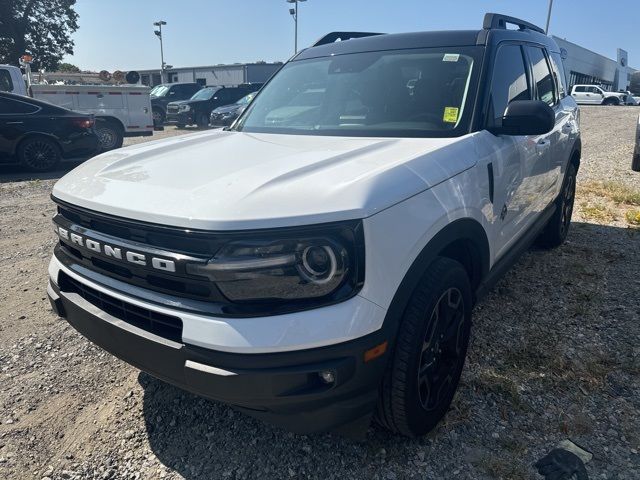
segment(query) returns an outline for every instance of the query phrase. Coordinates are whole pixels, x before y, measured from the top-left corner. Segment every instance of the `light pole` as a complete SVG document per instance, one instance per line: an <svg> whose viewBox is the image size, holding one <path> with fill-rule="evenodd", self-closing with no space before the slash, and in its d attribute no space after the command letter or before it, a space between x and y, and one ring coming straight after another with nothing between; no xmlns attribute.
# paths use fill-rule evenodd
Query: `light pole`
<svg viewBox="0 0 640 480"><path fill-rule="evenodd" d="M548 11L547 20L546 24L545 33L548 34L551 15L553 4L553 0L549 0L549 4Z"/></svg>
<svg viewBox="0 0 640 480"><path fill-rule="evenodd" d="M294 5L294 8L289 8L289 12L293 19L295 24L295 34L294 49L294 53L297 53L298 33L298 3L306 1L307 0L286 0L287 2Z"/></svg>
<svg viewBox="0 0 640 480"><path fill-rule="evenodd" d="M160 42L161 58L161 83L165 82L164 74L166 65L165 64L163 54L163 45L162 30L162 26L167 24L167 21L160 20L152 24L158 27L158 30L154 30L155 35L159 38Z"/></svg>

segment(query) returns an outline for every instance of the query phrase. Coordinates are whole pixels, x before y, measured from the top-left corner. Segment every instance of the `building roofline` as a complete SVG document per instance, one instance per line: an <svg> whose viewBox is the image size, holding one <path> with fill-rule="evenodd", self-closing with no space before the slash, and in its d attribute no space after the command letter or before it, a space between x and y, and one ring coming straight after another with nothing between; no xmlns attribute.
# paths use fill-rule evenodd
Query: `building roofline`
<svg viewBox="0 0 640 480"><path fill-rule="evenodd" d="M165 70L168 72L185 71L189 71L201 69L214 69L218 68L239 67L253 66L268 65L281 65L285 62L267 62L263 63L251 62L245 63L222 64L212 65L202 65L198 66L178 67L174 67ZM160 69L156 68L154 69L141 69L136 71L140 73L151 73L160 72Z"/></svg>

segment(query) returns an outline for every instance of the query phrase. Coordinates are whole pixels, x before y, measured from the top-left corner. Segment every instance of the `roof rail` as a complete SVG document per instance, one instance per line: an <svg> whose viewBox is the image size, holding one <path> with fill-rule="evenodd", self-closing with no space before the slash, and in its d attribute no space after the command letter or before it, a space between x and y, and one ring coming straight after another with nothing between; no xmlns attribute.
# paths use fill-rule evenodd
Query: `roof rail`
<svg viewBox="0 0 640 480"><path fill-rule="evenodd" d="M483 29L489 30L492 29L507 29L506 25L509 24L516 25L521 30L529 29L539 33L546 34L546 32L541 28L529 22L517 18L495 13L488 13L484 15Z"/></svg>
<svg viewBox="0 0 640 480"><path fill-rule="evenodd" d="M332 32L325 35L315 42L312 47L333 43L338 40L343 41L351 39L372 36L382 35L382 33L366 32Z"/></svg>

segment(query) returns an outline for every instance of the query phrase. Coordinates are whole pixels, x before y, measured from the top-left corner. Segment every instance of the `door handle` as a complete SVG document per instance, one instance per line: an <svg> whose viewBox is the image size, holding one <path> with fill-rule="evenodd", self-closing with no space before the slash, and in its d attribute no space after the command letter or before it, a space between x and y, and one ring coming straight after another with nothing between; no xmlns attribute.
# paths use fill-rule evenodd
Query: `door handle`
<svg viewBox="0 0 640 480"><path fill-rule="evenodd" d="M20 124L24 124L24 122L22 121L13 121L11 122L6 122L7 125Z"/></svg>

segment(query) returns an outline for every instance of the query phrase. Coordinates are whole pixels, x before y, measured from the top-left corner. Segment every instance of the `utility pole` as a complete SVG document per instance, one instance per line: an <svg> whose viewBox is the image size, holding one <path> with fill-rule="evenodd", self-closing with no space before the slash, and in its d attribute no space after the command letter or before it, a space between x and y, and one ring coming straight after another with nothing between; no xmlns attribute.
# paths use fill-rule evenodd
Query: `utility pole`
<svg viewBox="0 0 640 480"><path fill-rule="evenodd" d="M552 11L553 4L553 0L549 0L549 3L548 12L546 25L545 32L547 35L549 31L550 20Z"/></svg>
<svg viewBox="0 0 640 480"><path fill-rule="evenodd" d="M295 28L294 53L297 53L298 49L298 10L299 8L297 3L307 1L305 0L285 0L289 3L294 5L294 8L289 8L289 12L293 19L295 24Z"/></svg>
<svg viewBox="0 0 640 480"><path fill-rule="evenodd" d="M158 27L158 30L154 30L155 35L159 38L160 42L161 58L161 83L165 83L165 69L166 65L164 61L163 49L162 26L167 24L167 21L160 20L152 24Z"/></svg>

